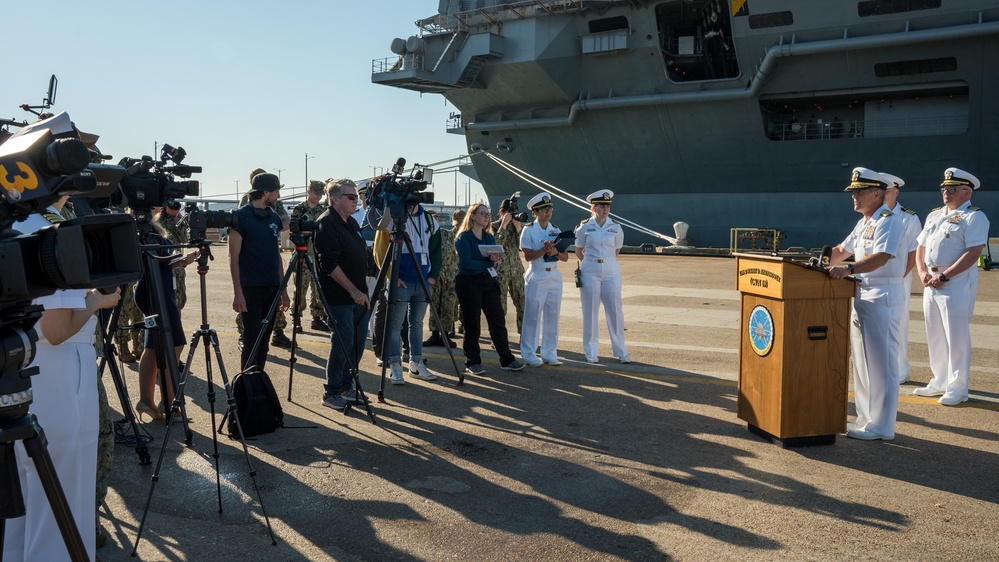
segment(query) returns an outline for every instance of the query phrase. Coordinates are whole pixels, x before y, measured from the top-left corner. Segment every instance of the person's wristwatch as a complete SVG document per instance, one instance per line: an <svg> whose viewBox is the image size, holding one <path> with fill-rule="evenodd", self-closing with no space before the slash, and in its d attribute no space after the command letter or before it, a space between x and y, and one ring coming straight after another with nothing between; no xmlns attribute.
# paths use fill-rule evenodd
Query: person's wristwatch
<svg viewBox="0 0 999 562"><path fill-rule="evenodd" d="M850 274L854 274L855 272L855 265L851 263L852 264L847 264Z"/></svg>
<svg viewBox="0 0 999 562"><path fill-rule="evenodd" d="M942 282L948 282L949 280L949 278L941 272L939 275L939 280Z"/></svg>

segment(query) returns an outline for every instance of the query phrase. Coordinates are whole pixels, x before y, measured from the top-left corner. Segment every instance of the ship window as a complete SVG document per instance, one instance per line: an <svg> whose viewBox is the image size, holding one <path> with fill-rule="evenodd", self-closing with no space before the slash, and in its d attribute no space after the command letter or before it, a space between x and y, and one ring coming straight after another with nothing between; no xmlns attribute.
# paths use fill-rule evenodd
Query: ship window
<svg viewBox="0 0 999 562"><path fill-rule="evenodd" d="M892 14L913 11L941 8L941 0L866 0L858 3L858 14L862 17Z"/></svg>
<svg viewBox="0 0 999 562"><path fill-rule="evenodd" d="M629 29L628 19L622 15L617 17L607 18L594 20L589 22L589 29L590 33L597 33L616 30Z"/></svg>
<svg viewBox="0 0 999 562"><path fill-rule="evenodd" d="M872 91L864 93L835 93L790 97L763 97L760 101L764 133L771 141L833 141L869 138L920 137L960 135L968 131L970 116L968 88L965 83L929 84L917 89Z"/></svg>
<svg viewBox="0 0 999 562"><path fill-rule="evenodd" d="M793 15L791 11L785 11L781 12L777 12L761 14L751 14L749 17L749 25L751 29L758 29L785 26L793 25Z"/></svg>
<svg viewBox="0 0 999 562"><path fill-rule="evenodd" d="M952 57L945 58L904 61L876 64L875 67L875 74L879 77L886 77L908 75L915 75L939 72L951 72L957 70L957 65L956 58Z"/></svg>
<svg viewBox="0 0 999 562"><path fill-rule="evenodd" d="M675 82L685 82L733 78L739 76L739 67L731 30L731 18L728 3L720 0L686 0L682 2L662 3L656 7L656 19L661 51L663 55L668 77Z"/></svg>

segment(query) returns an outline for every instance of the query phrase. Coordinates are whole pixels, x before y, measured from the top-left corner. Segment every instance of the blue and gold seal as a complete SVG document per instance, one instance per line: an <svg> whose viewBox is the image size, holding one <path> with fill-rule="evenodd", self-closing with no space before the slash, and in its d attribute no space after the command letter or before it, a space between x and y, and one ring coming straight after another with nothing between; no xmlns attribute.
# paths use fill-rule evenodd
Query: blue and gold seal
<svg viewBox="0 0 999 562"><path fill-rule="evenodd" d="M766 356L772 349L775 337L773 317L768 309L762 305L758 305L751 311L748 321L748 334L753 351L760 357Z"/></svg>

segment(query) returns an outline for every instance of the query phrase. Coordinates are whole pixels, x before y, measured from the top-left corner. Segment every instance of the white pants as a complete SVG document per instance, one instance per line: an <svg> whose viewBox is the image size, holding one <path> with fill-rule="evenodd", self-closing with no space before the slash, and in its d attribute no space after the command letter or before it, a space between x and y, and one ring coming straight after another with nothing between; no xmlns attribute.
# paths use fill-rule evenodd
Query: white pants
<svg viewBox="0 0 999 562"><path fill-rule="evenodd" d="M851 338L855 404L857 413L856 422L859 428L889 437L894 437L899 394L898 370L898 333L900 320L898 303L902 300L903 285L899 284L861 288L853 304Z"/></svg>
<svg viewBox="0 0 999 562"><path fill-rule="evenodd" d="M910 364L908 356L909 311L913 274L911 273L903 278L903 298L899 305L900 322L898 336L898 356L899 382L908 381L910 374Z"/></svg>
<svg viewBox="0 0 999 562"><path fill-rule="evenodd" d="M542 267L535 270L534 266L525 273L525 306L520 345L521 355L525 362L534 363L538 360L536 353L540 331L541 341L540 352L542 361L553 362L558 360L557 348L559 332L559 320L562 295L562 275L553 264L551 271L547 271Z"/></svg>
<svg viewBox="0 0 999 562"><path fill-rule="evenodd" d="M624 339L624 324L622 298L622 287L620 271L617 260L607 260L603 263L598 263L594 260L584 259L580 265L582 282L580 294L583 322L583 343L584 353L587 358L597 358L599 354L599 332L598 325L599 307L602 302L612 346L612 352L615 357L621 357L627 355Z"/></svg>
<svg viewBox="0 0 999 562"><path fill-rule="evenodd" d="M47 448L90 559L95 559L96 505L95 501L98 428L98 400L95 350L92 343L65 343L55 347L39 341L34 364L40 368L40 374L31 378L34 398L29 410L36 415L48 441ZM28 458L22 443L16 443L15 448L26 511L26 516L7 520L3 556L4 562L25 561L58 561L70 559L32 460Z"/></svg>
<svg viewBox="0 0 999 562"><path fill-rule="evenodd" d="M927 386L961 398L967 398L968 392L972 348L971 344L970 325L974 310L977 287L977 275L963 275L944 284L940 290L925 286L923 300L923 304L930 364L933 377Z"/></svg>

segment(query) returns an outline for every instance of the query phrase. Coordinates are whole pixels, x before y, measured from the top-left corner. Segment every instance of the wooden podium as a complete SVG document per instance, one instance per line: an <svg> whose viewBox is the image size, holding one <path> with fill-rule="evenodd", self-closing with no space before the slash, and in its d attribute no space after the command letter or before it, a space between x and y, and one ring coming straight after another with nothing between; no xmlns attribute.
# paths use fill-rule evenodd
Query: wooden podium
<svg viewBox="0 0 999 562"><path fill-rule="evenodd" d="M738 418L747 422L751 432L787 447L835 443L836 434L845 432L849 375L850 300L857 293L854 279L832 280L825 271L813 269L785 258L735 253L737 261L737 287L741 294L740 335L740 362L738 388Z"/></svg>

